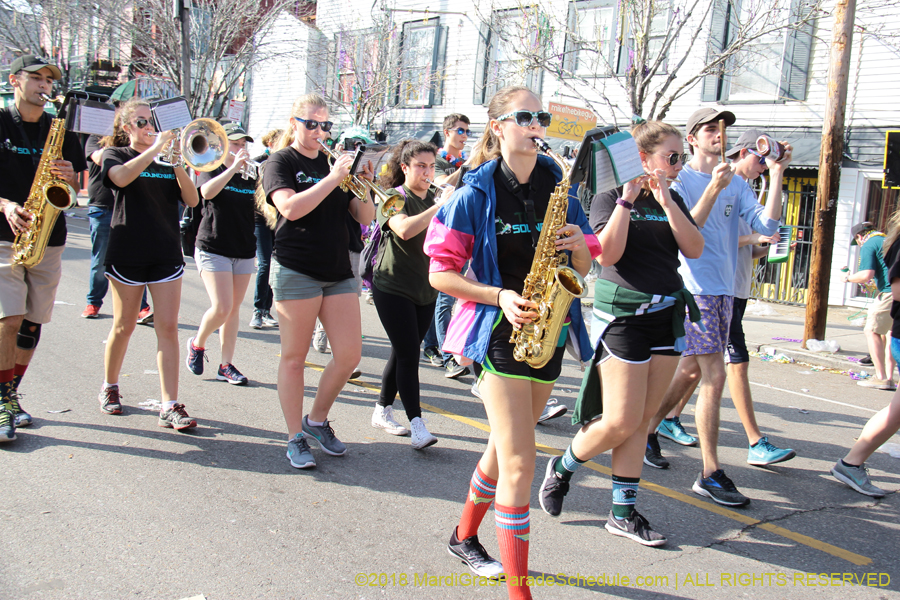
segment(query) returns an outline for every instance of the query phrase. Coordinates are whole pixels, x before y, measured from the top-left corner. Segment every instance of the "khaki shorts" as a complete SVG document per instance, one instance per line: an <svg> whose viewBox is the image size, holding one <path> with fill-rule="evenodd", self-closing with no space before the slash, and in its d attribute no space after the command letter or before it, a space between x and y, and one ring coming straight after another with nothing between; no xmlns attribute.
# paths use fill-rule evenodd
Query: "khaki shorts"
<svg viewBox="0 0 900 600"><path fill-rule="evenodd" d="M12 263L13 253L12 242L0 241L0 318L23 315L26 320L40 324L45 324L50 322L58 285L61 277L61 263L64 246L46 248L42 261L31 269Z"/></svg>
<svg viewBox="0 0 900 600"><path fill-rule="evenodd" d="M890 311L892 304L892 296L891 292L884 292L879 294L874 298L867 311L867 316L864 331L868 332L870 331L880 335L886 335L891 329L893 321L890 315Z"/></svg>

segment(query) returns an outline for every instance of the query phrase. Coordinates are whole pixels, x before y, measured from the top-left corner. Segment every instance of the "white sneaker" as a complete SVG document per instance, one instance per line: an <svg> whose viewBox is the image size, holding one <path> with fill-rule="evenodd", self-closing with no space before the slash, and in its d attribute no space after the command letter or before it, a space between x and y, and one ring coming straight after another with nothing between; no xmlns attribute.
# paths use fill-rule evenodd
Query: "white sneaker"
<svg viewBox="0 0 900 600"><path fill-rule="evenodd" d="M420 450L437 443L438 439L431 434L426 428L424 420L420 417L417 417L411 420L411 444L414 449Z"/></svg>
<svg viewBox="0 0 900 600"><path fill-rule="evenodd" d="M383 407L376 404L375 410L372 417L371 422L372 426L376 428L380 428L385 430L392 435L403 436L410 434L409 430L398 423L394 418L392 406Z"/></svg>
<svg viewBox="0 0 900 600"><path fill-rule="evenodd" d="M317 329L314 334L313 341L313 346L316 351L320 353L325 353L329 343L326 335L324 329Z"/></svg>

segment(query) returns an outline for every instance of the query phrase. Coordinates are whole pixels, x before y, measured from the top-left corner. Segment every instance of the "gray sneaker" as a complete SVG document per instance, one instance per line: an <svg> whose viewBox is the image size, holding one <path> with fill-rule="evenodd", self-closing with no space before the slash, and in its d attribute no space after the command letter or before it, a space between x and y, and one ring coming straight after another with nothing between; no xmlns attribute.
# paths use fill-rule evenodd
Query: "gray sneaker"
<svg viewBox="0 0 900 600"><path fill-rule="evenodd" d="M886 496L887 492L873 485L870 480L867 469L864 464L857 467L846 467L840 459L831 470L832 475L837 479L846 484L858 492L865 495L878 498Z"/></svg>
<svg viewBox="0 0 900 600"><path fill-rule="evenodd" d="M253 329L262 329L264 325L262 318L262 311L255 311L249 323L249 327Z"/></svg>
<svg viewBox="0 0 900 600"><path fill-rule="evenodd" d="M455 379L470 374L470 369L466 366L462 366L458 364L454 357L447 362L445 376L446 378Z"/></svg>
<svg viewBox="0 0 900 600"><path fill-rule="evenodd" d="M272 328L278 328L279 324L277 320L272 316L269 310L264 310L266 311L262 311L262 322L264 326Z"/></svg>
<svg viewBox="0 0 900 600"><path fill-rule="evenodd" d="M303 417L302 422L302 428L304 433L316 439L323 451L332 456L343 456L347 451L346 447L335 435L327 419L324 422L322 426L313 426L308 423L308 415Z"/></svg>
<svg viewBox="0 0 900 600"><path fill-rule="evenodd" d="M316 329L314 335L312 344L314 349L318 352L323 354L326 353L327 348L328 344L328 340L324 329Z"/></svg>
<svg viewBox="0 0 900 600"><path fill-rule="evenodd" d="M307 441L303 435L299 433L288 442L286 455L289 460L292 467L299 469L306 469L315 467L316 463Z"/></svg>

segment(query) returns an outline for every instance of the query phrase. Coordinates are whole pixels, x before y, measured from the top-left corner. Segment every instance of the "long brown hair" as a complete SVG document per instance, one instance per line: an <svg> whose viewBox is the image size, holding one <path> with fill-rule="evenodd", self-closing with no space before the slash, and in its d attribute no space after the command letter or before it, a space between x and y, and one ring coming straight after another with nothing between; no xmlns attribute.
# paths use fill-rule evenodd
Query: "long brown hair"
<svg viewBox="0 0 900 600"><path fill-rule="evenodd" d="M886 256L891 247L897 240L900 235L900 208L894 212L889 221L885 235L885 239L882 246L882 253Z"/></svg>
<svg viewBox="0 0 900 600"><path fill-rule="evenodd" d="M139 98L132 98L123 104L117 109L114 120L114 125L113 134L109 136L105 136L99 140L100 148L113 147L126 147L130 145L130 138L128 134L124 129L125 125L130 123L138 107L143 106L150 107L149 102Z"/></svg>
<svg viewBox="0 0 900 600"><path fill-rule="evenodd" d="M469 163L473 169L483 163L497 158L501 155L500 146L500 140L497 135L492 132L489 122L483 134L474 147ZM541 100L537 94L525 86L511 86L499 90L491 99L488 105L488 119L496 119L510 110L513 97L521 92L526 92Z"/></svg>
<svg viewBox="0 0 900 600"><path fill-rule="evenodd" d="M405 175L402 170L401 164L409 166L414 157L421 153L430 153L436 156L437 152L437 148L431 143L427 143L414 139L405 139L396 145L387 163L385 172L380 179L380 184L384 187L396 187L405 183Z"/></svg>

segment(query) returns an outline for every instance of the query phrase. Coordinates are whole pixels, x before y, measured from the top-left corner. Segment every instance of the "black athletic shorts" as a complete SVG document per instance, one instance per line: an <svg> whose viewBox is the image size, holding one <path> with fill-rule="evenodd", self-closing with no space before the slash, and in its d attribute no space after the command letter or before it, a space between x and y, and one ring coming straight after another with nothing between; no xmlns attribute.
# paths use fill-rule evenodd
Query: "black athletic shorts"
<svg viewBox="0 0 900 600"><path fill-rule="evenodd" d="M172 265L126 266L106 265L105 275L109 278L129 286L141 286L149 284L163 283L180 279L184 272L184 263Z"/></svg>
<svg viewBox="0 0 900 600"><path fill-rule="evenodd" d="M742 324L742 320L748 303L748 299L742 299L735 297L733 303L732 317L730 323L729 333L725 356L725 363L735 364L749 362L749 356Z"/></svg>
<svg viewBox="0 0 900 600"><path fill-rule="evenodd" d="M560 376L562 363L565 352L565 342L568 335L568 323L563 326L558 347L547 364L538 369L533 368L526 362L517 362L513 356L514 345L509 341L513 331L512 324L507 320L502 311L499 311L499 316L493 327L485 360L482 366L483 372L488 372L498 376L511 378L526 379L542 383L554 383Z"/></svg>
<svg viewBox="0 0 900 600"><path fill-rule="evenodd" d="M612 356L626 363L640 364L648 362L652 355L680 356L682 354L674 349L675 338L673 331L674 306L651 313L618 318L611 322L603 333L598 349L600 363Z"/></svg>

